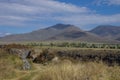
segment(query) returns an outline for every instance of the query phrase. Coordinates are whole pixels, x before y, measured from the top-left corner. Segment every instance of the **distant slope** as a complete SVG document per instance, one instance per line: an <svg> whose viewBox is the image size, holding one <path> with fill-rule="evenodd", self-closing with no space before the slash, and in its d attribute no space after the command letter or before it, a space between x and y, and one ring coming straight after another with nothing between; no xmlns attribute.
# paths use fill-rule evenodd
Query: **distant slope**
<svg viewBox="0 0 120 80"><path fill-rule="evenodd" d="M102 25L100 26L99 26L90 31L90 32L95 34L104 38L111 39L115 39L116 40L119 36L120 38L120 25L119 27L117 26L106 25Z"/></svg>
<svg viewBox="0 0 120 80"><path fill-rule="evenodd" d="M73 25L58 24L55 25L44 29L37 30L29 33L21 34L11 35L0 38L0 41L37 41L46 40L54 36L64 32L66 31L73 30L81 30L79 28Z"/></svg>
<svg viewBox="0 0 120 80"><path fill-rule="evenodd" d="M116 40L120 41L120 37L116 39Z"/></svg>
<svg viewBox="0 0 120 80"><path fill-rule="evenodd" d="M96 28L89 32L81 30L81 29L73 25L65 24L56 24L56 25L48 27L48 28L37 30L29 33L21 34L11 35L3 37L0 38L0 41L9 42L24 41L43 41L58 40L68 40L77 41L75 40L79 41L83 41L96 42L117 42L114 40L107 40L101 37L100 36L104 35L102 34L104 31L100 34L101 30L101 27L99 31L99 28ZM117 32L118 33L113 33L115 34L119 33ZM108 31L107 33L109 33Z"/></svg>
<svg viewBox="0 0 120 80"><path fill-rule="evenodd" d="M66 31L62 33L50 38L49 40L72 40L83 41L96 42L101 41L102 42L105 40L103 39L98 36L88 32L79 30L75 31L77 30L73 30L71 31Z"/></svg>

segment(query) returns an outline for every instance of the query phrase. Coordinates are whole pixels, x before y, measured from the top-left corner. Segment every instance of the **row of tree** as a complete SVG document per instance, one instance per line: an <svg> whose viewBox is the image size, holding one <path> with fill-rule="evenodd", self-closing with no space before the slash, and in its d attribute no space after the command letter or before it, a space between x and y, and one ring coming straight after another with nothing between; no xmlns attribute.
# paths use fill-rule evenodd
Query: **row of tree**
<svg viewBox="0 0 120 80"><path fill-rule="evenodd" d="M97 43L93 43L79 42L63 42L59 43L55 42L56 43L51 42L49 43L45 43L39 42L41 43L37 43L33 42L35 43L31 42L33 43L29 43L26 45L33 46L42 46L40 47L44 46L57 47L70 47L83 48L102 48L115 49L120 49L120 44L111 44Z"/></svg>

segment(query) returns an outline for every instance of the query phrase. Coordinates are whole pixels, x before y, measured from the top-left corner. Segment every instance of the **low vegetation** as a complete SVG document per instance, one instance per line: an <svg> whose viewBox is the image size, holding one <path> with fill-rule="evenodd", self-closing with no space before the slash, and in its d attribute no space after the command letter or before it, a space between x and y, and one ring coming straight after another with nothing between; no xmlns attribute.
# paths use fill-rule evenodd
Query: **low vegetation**
<svg viewBox="0 0 120 80"><path fill-rule="evenodd" d="M62 63L56 64L52 64L52 65L50 64L46 66L43 67L46 68L42 71L40 71L38 72L39 76L36 77L36 80L119 80L120 78L120 68L119 66L109 67L105 65L102 63L89 62L87 63L72 63L68 61L63 61Z"/></svg>
<svg viewBox="0 0 120 80"><path fill-rule="evenodd" d="M104 43L95 43L81 42L30 42L32 43L27 43L28 46L37 46L44 47L42 46L56 47L63 47L76 48L92 48L105 49L120 49L120 44L116 44Z"/></svg>
<svg viewBox="0 0 120 80"><path fill-rule="evenodd" d="M48 45L44 45L40 46L36 45L31 45L25 44L23 45L17 44L1 45L0 48L0 80L120 80L120 53L119 44L115 44L119 47L115 48L92 48L84 47L84 48L68 46L59 47L54 45L55 43L54 44ZM32 49L34 53L31 53L30 56L32 57L28 57L28 60L32 66L33 67L29 70L23 70L22 67L23 63L20 57L16 55L9 53L10 49L13 49L11 48L22 49Z"/></svg>
<svg viewBox="0 0 120 80"><path fill-rule="evenodd" d="M13 79L11 78L19 76L19 73L17 76L16 71L16 69L20 70L22 65L22 62L17 56L8 54L7 55L6 51L5 51L1 49L0 50L0 80L9 79Z"/></svg>

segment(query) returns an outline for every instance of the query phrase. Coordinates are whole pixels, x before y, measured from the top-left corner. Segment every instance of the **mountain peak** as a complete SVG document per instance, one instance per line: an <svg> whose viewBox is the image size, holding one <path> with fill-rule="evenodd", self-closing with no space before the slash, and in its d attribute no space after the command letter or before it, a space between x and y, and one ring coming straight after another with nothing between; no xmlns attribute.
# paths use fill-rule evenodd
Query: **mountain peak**
<svg viewBox="0 0 120 80"><path fill-rule="evenodd" d="M3 37L0 37L0 41L6 42L19 41L43 41L47 40L46 41L58 40L62 41L61 40L65 41L63 40L71 40L75 41L77 40L81 41L96 42L101 41L99 42L104 42L108 41L109 42L113 41L117 42L115 41L120 41L120 27L114 27L116 26L110 27L109 26L106 28L105 29L103 25L103 27L101 26L103 28L96 28L89 32L81 30L80 28L73 25L67 24L58 24L54 25L50 27L43 29L42 29L28 33L23 34L11 35Z"/></svg>
<svg viewBox="0 0 120 80"><path fill-rule="evenodd" d="M120 31L120 27L119 26L107 25L101 25L99 26L98 26L92 30L90 31L97 31L95 30L103 31L107 31L112 30L110 31L117 30L119 29Z"/></svg>
<svg viewBox="0 0 120 80"><path fill-rule="evenodd" d="M74 25L68 24L63 24L59 23L59 24L54 25L48 28L60 29L59 30L71 27L76 27Z"/></svg>
<svg viewBox="0 0 120 80"><path fill-rule="evenodd" d="M120 36L120 27L119 26L105 25L101 25L97 27L90 31L91 32L100 36L103 37L111 39L115 39Z"/></svg>

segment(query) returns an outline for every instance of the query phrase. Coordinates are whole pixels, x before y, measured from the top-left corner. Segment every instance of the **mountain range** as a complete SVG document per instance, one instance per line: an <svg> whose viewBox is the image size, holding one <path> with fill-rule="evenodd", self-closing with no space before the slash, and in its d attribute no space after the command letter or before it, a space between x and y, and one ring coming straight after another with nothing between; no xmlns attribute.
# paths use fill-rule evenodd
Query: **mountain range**
<svg viewBox="0 0 120 80"><path fill-rule="evenodd" d="M67 24L57 24L52 26L51 26L47 28L41 29L34 31L33 31L29 33L20 34L8 35L4 37L2 37L1 36L0 41L9 42L24 41L55 41L53 40L58 41L66 41L64 40L71 41L80 41L95 42L110 42L114 43L115 42L120 43L120 28L119 26L103 25L97 27L89 31L86 31L82 30L78 27L73 25Z"/></svg>

